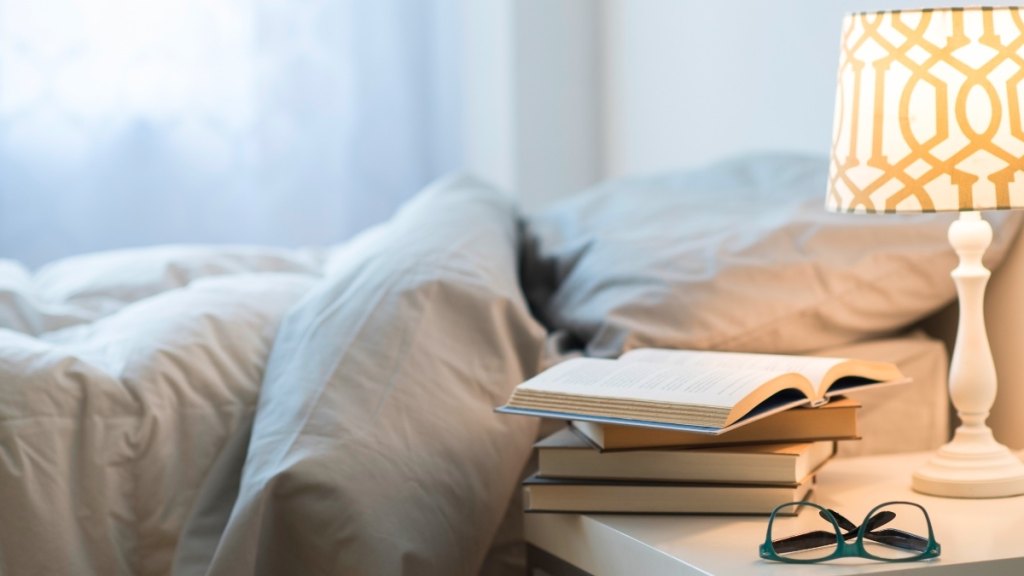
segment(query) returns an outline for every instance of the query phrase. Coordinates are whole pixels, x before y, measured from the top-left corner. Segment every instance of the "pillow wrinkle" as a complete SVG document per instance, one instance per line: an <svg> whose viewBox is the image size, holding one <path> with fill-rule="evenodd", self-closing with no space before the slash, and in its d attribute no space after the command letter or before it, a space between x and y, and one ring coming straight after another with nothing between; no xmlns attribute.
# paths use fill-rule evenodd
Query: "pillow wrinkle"
<svg viewBox="0 0 1024 576"><path fill-rule="evenodd" d="M865 288L871 288L883 283L894 275L900 273L907 264L901 261L881 270L867 278L853 278L844 284L844 288L835 292L824 291L820 299L809 303L805 306L786 311L759 324L749 327L745 333L717 341L709 341L706 345L707 349L722 349L743 348L743 341L757 338L759 334L791 320L793 316L808 315L816 315L823 310L827 310L833 301L840 302L849 299L854 299L863 292ZM949 298L940 301L918 314L923 315L948 303L954 296L951 283ZM825 279L825 273L818 267L814 267L824 286L829 284ZM821 348L820 342L810 345L806 350L797 350L797 352L805 352Z"/></svg>
<svg viewBox="0 0 1024 576"><path fill-rule="evenodd" d="M404 322L402 326L402 336L397 347L398 353L392 355L392 363L385 375L386 384L380 392L377 403L372 410L372 421L378 420L381 411L392 393L398 385L401 366L400 359L408 356L413 345L419 340L418 336L428 329L422 306L417 314L409 314L416 319L414 327ZM415 300L419 302L431 302L442 288L439 282L425 282L418 287Z"/></svg>
<svg viewBox="0 0 1024 576"><path fill-rule="evenodd" d="M364 301L368 292L371 298L360 308L362 312L355 322L347 323L341 338L334 338L339 353L331 355L333 362L321 368L325 381L310 397L301 399L304 407L288 419L289 429L293 432L284 434L291 439L282 443L278 452L283 455L294 449L295 444L302 435L319 428L312 420L331 382L336 381L340 372L339 367L345 364L356 349L359 335L370 325L375 313L390 307L384 305L388 293L385 287L389 283L410 283L408 274L388 274L386 266L384 275L376 275L372 261L370 266L355 266L361 273L354 278L341 277L336 279L343 288L338 296L312 319L298 335L298 343L280 342L274 345L288 358L281 367L281 372L302 371L295 365L305 357L300 352L309 346L311 341L320 337L334 317L349 314L348 293L357 293ZM393 373L389 385L381 395L374 412L379 411L381 405L387 398L387 392L393 385ZM396 364L403 355L391 353L387 357ZM273 409L275 414L279 413L276 407L264 406L259 409L265 414ZM274 392L265 386L260 396L262 403L266 403L262 396ZM360 429L368 429L364 427L351 429L347 432L358 434ZM430 267L430 263L420 260L416 265ZM274 395L274 402L280 401L279 395ZM403 338L403 342L410 345L411 340ZM418 283L412 282L413 286L420 287ZM403 331L408 324L402 324ZM277 380L271 376L270 381ZM429 276L424 272L422 276Z"/></svg>

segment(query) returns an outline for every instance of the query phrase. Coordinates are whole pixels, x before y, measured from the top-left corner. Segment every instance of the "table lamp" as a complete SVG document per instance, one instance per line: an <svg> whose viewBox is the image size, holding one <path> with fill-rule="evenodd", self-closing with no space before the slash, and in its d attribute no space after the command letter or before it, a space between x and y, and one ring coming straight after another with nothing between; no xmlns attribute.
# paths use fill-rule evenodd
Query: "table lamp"
<svg viewBox="0 0 1024 576"><path fill-rule="evenodd" d="M990 273L982 264L982 256L992 239L992 228L980 215L980 210L1024 208L1024 126L1021 121L1024 93L1024 7L935 9L854 13L845 16L842 32L827 203L831 211L862 213L958 211L960 215L949 227L949 240L960 259L952 274L959 298L960 316L949 375L950 396L961 421L951 440L912 476L914 490L940 496L976 498L1024 494L1024 464L996 439L985 422L996 397L997 380L983 317L984 292Z"/></svg>

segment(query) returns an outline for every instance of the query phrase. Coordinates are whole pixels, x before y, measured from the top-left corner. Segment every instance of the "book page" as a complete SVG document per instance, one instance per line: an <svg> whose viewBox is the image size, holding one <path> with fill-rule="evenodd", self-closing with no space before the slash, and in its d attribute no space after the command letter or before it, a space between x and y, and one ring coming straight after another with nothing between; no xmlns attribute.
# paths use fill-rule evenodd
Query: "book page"
<svg viewBox="0 0 1024 576"><path fill-rule="evenodd" d="M687 367L692 369L717 368L757 370L777 376L791 371L803 375L813 384L814 389L818 390L830 369L847 360L838 358L764 354L643 348L631 351L621 356L620 361L629 362L661 363ZM762 380L768 380L771 376L763 373Z"/></svg>
<svg viewBox="0 0 1024 576"><path fill-rule="evenodd" d="M634 361L628 362L583 358L568 361L553 367L519 386L516 390L547 392L584 396L730 408L755 390L767 380L764 371L729 367L704 367L697 369L692 366Z"/></svg>

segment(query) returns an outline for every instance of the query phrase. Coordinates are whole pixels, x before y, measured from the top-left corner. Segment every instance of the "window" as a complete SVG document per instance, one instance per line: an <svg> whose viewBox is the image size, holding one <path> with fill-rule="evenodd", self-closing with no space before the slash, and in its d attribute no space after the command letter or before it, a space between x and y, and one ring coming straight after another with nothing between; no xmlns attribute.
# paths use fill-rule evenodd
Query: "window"
<svg viewBox="0 0 1024 576"><path fill-rule="evenodd" d="M0 255L34 265L72 253L137 245L173 242L220 242L296 245L333 243L389 216L396 206L428 181L460 164L458 25L455 2L218 0L0 0Z"/></svg>

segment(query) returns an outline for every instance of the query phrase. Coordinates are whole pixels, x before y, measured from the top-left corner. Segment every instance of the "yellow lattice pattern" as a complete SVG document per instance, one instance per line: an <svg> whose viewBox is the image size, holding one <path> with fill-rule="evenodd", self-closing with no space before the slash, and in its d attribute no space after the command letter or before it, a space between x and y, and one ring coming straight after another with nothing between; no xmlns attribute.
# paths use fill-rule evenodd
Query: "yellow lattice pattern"
<svg viewBox="0 0 1024 576"><path fill-rule="evenodd" d="M1021 115L1024 74L1024 8L973 8L848 14L842 34L827 206L830 210L860 212L932 211L1024 207L1024 132Z"/></svg>

